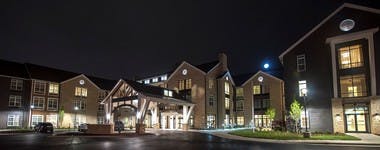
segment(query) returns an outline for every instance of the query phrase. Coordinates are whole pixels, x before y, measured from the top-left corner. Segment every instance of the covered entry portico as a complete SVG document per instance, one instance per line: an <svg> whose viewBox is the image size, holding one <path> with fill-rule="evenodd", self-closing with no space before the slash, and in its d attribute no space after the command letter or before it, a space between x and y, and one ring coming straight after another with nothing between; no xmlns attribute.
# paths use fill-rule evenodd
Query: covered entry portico
<svg viewBox="0 0 380 150"><path fill-rule="evenodd" d="M182 106L182 114L181 125L183 130L188 130L189 126L189 119L191 114L194 107L194 104L188 101L184 100L174 91L167 89L159 87L149 85L145 85L131 80L126 80L120 79L115 86L102 102L104 106L106 113L107 124L113 124L115 120L114 119L114 112L118 109L123 106L129 106L136 109L136 133L140 134L145 132L145 127L144 123L146 115L149 110L151 114L150 120L153 127L160 128L159 111L158 104L171 105L177 105Z"/></svg>

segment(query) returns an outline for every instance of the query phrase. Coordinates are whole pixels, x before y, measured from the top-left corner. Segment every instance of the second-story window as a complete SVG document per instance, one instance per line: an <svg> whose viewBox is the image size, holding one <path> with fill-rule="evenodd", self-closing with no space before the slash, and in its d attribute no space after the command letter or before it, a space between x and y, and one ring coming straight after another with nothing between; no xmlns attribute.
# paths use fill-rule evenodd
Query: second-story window
<svg viewBox="0 0 380 150"><path fill-rule="evenodd" d="M37 93L41 93L41 94L45 93L46 83L47 82L41 81L35 81L34 84L34 92Z"/></svg>
<svg viewBox="0 0 380 150"><path fill-rule="evenodd" d="M21 105L22 97L18 95L10 95L9 98L9 106L12 107L21 107Z"/></svg>
<svg viewBox="0 0 380 150"><path fill-rule="evenodd" d="M79 87L75 87L75 96L80 96L87 97L87 88Z"/></svg>
<svg viewBox="0 0 380 150"><path fill-rule="evenodd" d="M228 110L230 109L230 98L226 97L225 98L225 109Z"/></svg>
<svg viewBox="0 0 380 150"><path fill-rule="evenodd" d="M154 78L153 77L152 82L158 82L158 77Z"/></svg>
<svg viewBox="0 0 380 150"><path fill-rule="evenodd" d="M79 109L77 110L85 110L86 108L86 101L84 100L75 100L74 103L74 109L77 108Z"/></svg>
<svg viewBox="0 0 380 150"><path fill-rule="evenodd" d="M367 96L367 90L366 83L366 79L364 74L359 74L361 75L352 75L344 76L340 77L340 91L341 97L354 97Z"/></svg>
<svg viewBox="0 0 380 150"><path fill-rule="evenodd" d="M104 112L104 104L99 104L98 109L99 112Z"/></svg>
<svg viewBox="0 0 380 150"><path fill-rule="evenodd" d="M208 85L210 89L214 87L214 80L210 78L208 81Z"/></svg>
<svg viewBox="0 0 380 150"><path fill-rule="evenodd" d="M225 88L225 94L229 94L228 95L230 94L230 89L229 82L225 82L224 86L225 84L224 90Z"/></svg>
<svg viewBox="0 0 380 150"><path fill-rule="evenodd" d="M56 98L48 98L47 109L50 110L57 110L58 106L58 99Z"/></svg>
<svg viewBox="0 0 380 150"><path fill-rule="evenodd" d="M10 89L13 90L21 91L23 87L23 80L17 79L11 79L11 82Z"/></svg>
<svg viewBox="0 0 380 150"><path fill-rule="evenodd" d="M307 84L306 80L301 80L303 81L298 81L299 89L299 95L300 97L305 96L307 96L307 94L306 92L304 96L303 94L305 93L301 92L305 89L307 89Z"/></svg>
<svg viewBox="0 0 380 150"><path fill-rule="evenodd" d="M300 72L306 71L306 59L304 54L300 55L297 55L297 71Z"/></svg>
<svg viewBox="0 0 380 150"><path fill-rule="evenodd" d="M215 102L214 97L214 95L210 95L209 98L209 106L213 106L214 104L214 100Z"/></svg>
<svg viewBox="0 0 380 150"><path fill-rule="evenodd" d="M242 100L237 100L236 103L236 110L239 111L243 111L244 107L244 101Z"/></svg>
<svg viewBox="0 0 380 150"><path fill-rule="evenodd" d="M344 69L351 68L360 67L364 65L362 53L362 45L358 44L355 45L354 45L343 47L338 49L338 53L339 63L340 69Z"/></svg>
<svg viewBox="0 0 380 150"><path fill-rule="evenodd" d="M191 89L192 83L191 84L191 79L187 79L183 80L179 80L178 82L179 86L178 84L179 87L179 90L182 90Z"/></svg>
<svg viewBox="0 0 380 150"><path fill-rule="evenodd" d="M49 83L49 93L52 94L58 94L59 92L59 84L57 83Z"/></svg>
<svg viewBox="0 0 380 150"><path fill-rule="evenodd" d="M36 109L44 109L45 98L44 97L35 96L33 97L32 106Z"/></svg>

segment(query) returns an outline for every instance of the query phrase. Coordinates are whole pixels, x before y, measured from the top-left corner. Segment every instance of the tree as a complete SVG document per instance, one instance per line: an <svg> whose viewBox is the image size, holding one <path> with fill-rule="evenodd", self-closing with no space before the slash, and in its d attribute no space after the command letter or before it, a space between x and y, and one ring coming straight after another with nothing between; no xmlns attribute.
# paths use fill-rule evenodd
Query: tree
<svg viewBox="0 0 380 150"><path fill-rule="evenodd" d="M295 125L295 130L298 131L297 128L297 126L300 120L302 109L303 111L303 108L299 102L294 98L294 99L291 105L290 106L290 117L296 122Z"/></svg>
<svg viewBox="0 0 380 150"><path fill-rule="evenodd" d="M59 112L59 127L62 128L62 126L64 115L64 108L65 107L61 106Z"/></svg>
<svg viewBox="0 0 380 150"><path fill-rule="evenodd" d="M273 121L275 117L276 112L275 108L271 107L267 109L265 113L265 115L267 115L270 120ZM273 124L271 124L271 125L273 129Z"/></svg>

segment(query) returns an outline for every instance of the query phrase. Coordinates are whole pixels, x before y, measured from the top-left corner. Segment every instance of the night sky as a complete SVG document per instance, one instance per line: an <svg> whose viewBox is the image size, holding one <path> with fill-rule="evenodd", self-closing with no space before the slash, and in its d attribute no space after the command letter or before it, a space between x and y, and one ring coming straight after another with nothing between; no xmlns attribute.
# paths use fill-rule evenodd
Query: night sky
<svg viewBox="0 0 380 150"><path fill-rule="evenodd" d="M51 0L27 0L26 2L10 0L7 4L1 4L0 17L0 58L20 62L27 62L108 78L132 78L136 76L143 76L165 72L171 70L175 64L185 60L193 64L198 64L216 60L218 52L225 52L228 56L231 71L235 74L252 72L257 70L266 61L276 64L279 55L292 44L342 4L344 0L264 0L260 1L252 0L236 1L208 0L196 1L174 0L170 1L158 0L129 0L85 1L79 0L71 2L66 0L55 2ZM376 8L380 8L379 0L368 0L366 1L345 1Z"/></svg>

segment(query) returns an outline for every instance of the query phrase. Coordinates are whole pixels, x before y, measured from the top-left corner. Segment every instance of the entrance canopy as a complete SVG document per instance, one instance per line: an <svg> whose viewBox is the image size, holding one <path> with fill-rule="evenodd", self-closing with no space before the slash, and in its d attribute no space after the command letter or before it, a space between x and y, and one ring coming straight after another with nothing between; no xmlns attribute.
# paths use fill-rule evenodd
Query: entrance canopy
<svg viewBox="0 0 380 150"><path fill-rule="evenodd" d="M129 80L124 79L120 79L118 82L108 95L103 99L101 103L105 105L105 109L106 113L107 123L113 122L111 115L115 108L116 109L121 105L131 105L137 108L136 119L137 117L136 132L139 133L144 133L139 130L145 130L137 128L141 126L143 129L143 121L145 120L145 116L148 109L152 111L154 115L152 116L157 116L158 112L158 104L168 104L183 105L183 124L188 124L188 120L191 113L193 109L195 104L192 103L183 99L179 94L172 90L155 86L148 85ZM155 117L153 121L157 120Z"/></svg>

